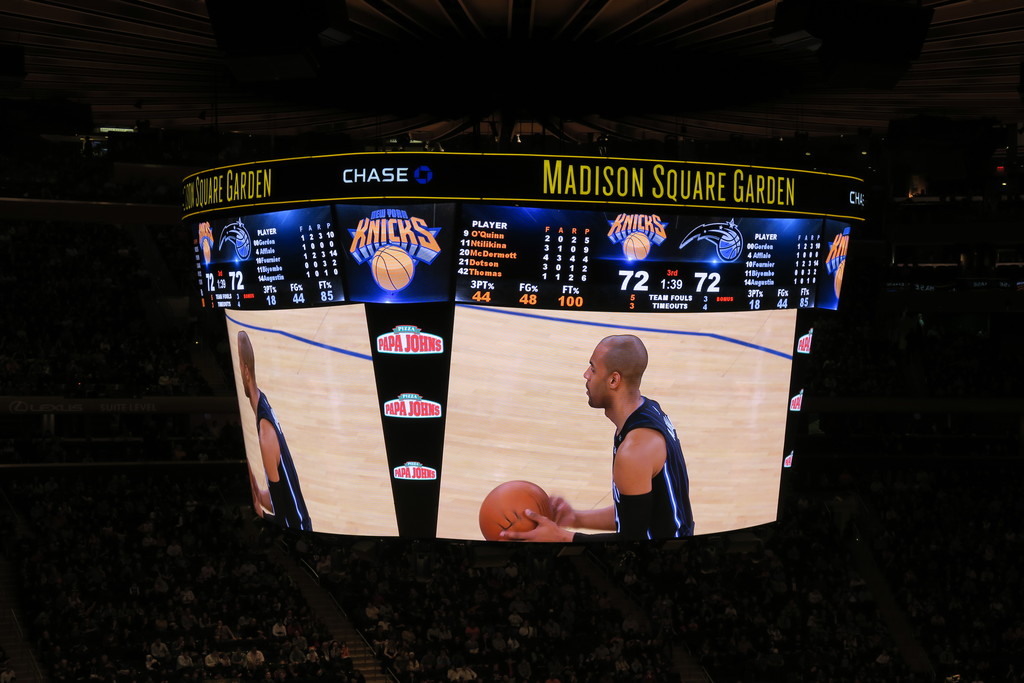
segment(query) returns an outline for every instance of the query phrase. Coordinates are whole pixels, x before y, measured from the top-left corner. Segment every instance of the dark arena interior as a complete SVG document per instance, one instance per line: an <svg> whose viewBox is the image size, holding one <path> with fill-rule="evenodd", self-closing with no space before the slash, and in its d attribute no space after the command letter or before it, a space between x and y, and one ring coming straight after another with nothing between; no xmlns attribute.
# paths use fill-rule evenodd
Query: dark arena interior
<svg viewBox="0 0 1024 683"><path fill-rule="evenodd" d="M1018 0L9 0L0 4L0 682L381 681L408 682L999 683L1024 681L1024 190L1019 146L1024 138L1024 6ZM414 170L364 163L340 183L378 183L371 198L325 194L324 216L342 216L349 202L375 207L374 220L411 221L403 206L427 207L431 199L397 201L389 185L441 183L444 158L551 162L578 158L595 180L615 165L771 170L771 196L803 202L802 185L775 184L791 169L856 180L836 310L776 302L792 309L768 475L768 517L710 528L702 506L716 492L740 510L742 467L698 468L692 430L679 426L694 500L695 536L644 541L509 543L454 534L382 531L368 522L374 506L329 486L363 467L341 448L311 467L283 394L269 389L310 502L312 532L306 523L272 523L247 449L254 434L243 338L257 345L256 376L267 380L263 312L209 310L218 300L196 274L203 249L224 247L245 258L265 247L239 229L193 221L189 209L218 186L182 183L211 170L289 159L431 159ZM450 376L481 411L474 419L449 415L446 452L468 452L477 478L497 470L503 451L489 441L508 422L544 410L549 364L518 377L501 364L473 361L471 311L486 311L490 296L481 279L427 306L455 310L455 339L415 336L415 353L441 351L458 367ZM597 488L612 478L610 424L585 404L584 373L592 337L572 353L570 408L587 417L585 435L599 434ZM509 252L481 194L444 200L483 234L491 278L518 256ZM651 208L606 200L620 188L617 169L583 202L544 205L564 216L632 211L663 239ZM573 475L584 449L563 434L530 445L536 467L552 478ZM394 246L366 251L378 287L408 287L414 270L407 252ZM418 449L418 431L381 492L398 507L407 484L399 479L438 478ZM719 259L745 248L731 214L716 208L713 227L676 241L717 240ZM281 177L255 169L228 193L257 202L287 190ZM534 215L501 174L463 179L489 187L489 204L515 204L501 215ZM442 408L396 390L379 412L371 397L370 421ZM676 378L676 426L715 390ZM375 348L376 391L404 361L380 360L408 342L396 334ZM436 257L446 234L412 223L396 226ZM722 439L749 417L738 404L701 414L721 425ZM364 423L342 422L355 407L335 406L330 416L350 440L370 442ZM647 313L680 322L686 335L720 313ZM565 194L583 192L584 171L545 179ZM512 395L516 415L482 413L489 395ZM642 261L655 246L647 237L623 238L623 252ZM646 283L647 271L621 270L608 292ZM544 291L521 283L508 305L533 306ZM572 324L600 326L608 308L573 312ZM560 305L584 307L578 290L560 289ZM338 510L345 524L324 524L318 509ZM533 317L510 318L501 339ZM343 304L285 314L361 309ZM741 384L741 397L762 391L756 382Z"/></svg>

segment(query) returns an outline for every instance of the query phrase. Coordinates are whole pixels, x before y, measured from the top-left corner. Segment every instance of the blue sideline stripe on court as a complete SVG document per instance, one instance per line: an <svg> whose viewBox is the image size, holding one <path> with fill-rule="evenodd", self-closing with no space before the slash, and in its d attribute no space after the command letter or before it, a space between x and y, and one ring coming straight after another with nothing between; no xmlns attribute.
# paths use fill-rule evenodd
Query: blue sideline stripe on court
<svg viewBox="0 0 1024 683"><path fill-rule="evenodd" d="M689 336L698 336L712 338L771 354L791 361L793 355L741 340L713 333L671 330L633 326L615 325L606 323L576 320L511 310L486 307L460 303L455 305L495 313L532 318L573 324L648 332Z"/></svg>
<svg viewBox="0 0 1024 683"><path fill-rule="evenodd" d="M606 323L576 320L531 313L464 304L455 304L458 306L486 312L580 325L637 331L711 338L760 351L792 361L792 355L766 347L715 333L674 330L634 326L614 325ZM242 323L226 314L227 318L236 324L251 329L276 334L328 350L366 360L372 360L371 356L307 339L289 332Z"/></svg>
<svg viewBox="0 0 1024 683"><path fill-rule="evenodd" d="M233 318L229 314L225 314L228 319L238 325L246 328L280 335L301 342L328 350L366 360L373 360L370 355L355 352L308 339L285 331L270 328L266 328L240 322Z"/></svg>

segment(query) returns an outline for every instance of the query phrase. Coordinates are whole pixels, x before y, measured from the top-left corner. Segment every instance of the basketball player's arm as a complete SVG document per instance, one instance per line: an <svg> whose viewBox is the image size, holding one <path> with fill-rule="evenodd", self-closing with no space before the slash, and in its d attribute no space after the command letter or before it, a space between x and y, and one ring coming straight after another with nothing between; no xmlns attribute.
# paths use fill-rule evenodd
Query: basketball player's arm
<svg viewBox="0 0 1024 683"><path fill-rule="evenodd" d="M619 494L619 538L631 540L647 540L652 521L654 501L652 481L665 464L667 453L665 437L657 430L646 428L638 428L629 432L617 452L613 475Z"/></svg>
<svg viewBox="0 0 1024 683"><path fill-rule="evenodd" d="M574 534L573 542L591 542L609 540L647 540L653 508L652 480L664 465L667 451L664 436L656 430L645 428L638 428L629 432L617 449L613 469L613 479L619 492L618 521L618 532L601 534ZM615 529L614 506L611 510L611 527L587 527Z"/></svg>
<svg viewBox="0 0 1024 683"><path fill-rule="evenodd" d="M253 506L257 514L261 516L265 516L265 510L274 510L271 501L269 491L261 488L252 469L251 465L247 460L247 465L252 496Z"/></svg>
<svg viewBox="0 0 1024 683"><path fill-rule="evenodd" d="M525 514L538 525L530 531L508 531L501 534L506 539L557 542L587 542L622 539L646 539L651 520L653 506L652 479L664 465L666 457L666 443L663 435L654 429L638 428L629 432L616 451L613 478L620 495L618 532L591 535L571 532L561 526L612 531L616 529L614 506L591 510L576 511L563 499L554 499L553 505L556 522L532 510L526 510Z"/></svg>
<svg viewBox="0 0 1024 683"><path fill-rule="evenodd" d="M559 526L603 530L615 530L615 517L614 506L608 506L603 508L588 510L575 510L563 497L553 496L551 502L555 521Z"/></svg>
<svg viewBox="0 0 1024 683"><path fill-rule="evenodd" d="M277 433L270 421L266 419L262 419L259 423L259 437L260 449L264 467L268 480L276 483L279 479L278 467L280 462L280 443L278 439Z"/></svg>
<svg viewBox="0 0 1024 683"><path fill-rule="evenodd" d="M279 479L278 465L280 461L280 444L275 430L269 420L261 419L258 425L258 432L261 456L267 480L276 483ZM274 508L269 490L259 487L254 477L252 481L255 487L253 492L258 494L259 503L266 510L273 512Z"/></svg>

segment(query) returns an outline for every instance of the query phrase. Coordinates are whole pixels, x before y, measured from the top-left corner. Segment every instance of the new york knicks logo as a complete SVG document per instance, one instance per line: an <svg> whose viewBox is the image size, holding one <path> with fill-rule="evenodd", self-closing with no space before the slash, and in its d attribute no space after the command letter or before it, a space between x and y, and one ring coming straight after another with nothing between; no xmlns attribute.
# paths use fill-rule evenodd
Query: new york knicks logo
<svg viewBox="0 0 1024 683"><path fill-rule="evenodd" d="M845 227L843 231L835 236L834 240L829 245L829 252L825 261L826 271L830 274L834 276L834 289L836 297L839 298L849 243L850 227Z"/></svg>
<svg viewBox="0 0 1024 683"><path fill-rule="evenodd" d="M650 253L652 246L659 245L665 240L667 222L662 222L658 215L648 214L628 214L624 213L618 215L615 219L609 221L610 228L608 234L610 241L614 244L621 244L624 256L629 260L644 260Z"/></svg>
<svg viewBox="0 0 1024 683"><path fill-rule="evenodd" d="M730 219L726 222L714 222L702 224L695 227L684 237L679 246L680 251L693 242L702 241L709 242L715 246L718 257L725 262L735 261L741 256L743 245L743 236L734 220Z"/></svg>
<svg viewBox="0 0 1024 683"><path fill-rule="evenodd" d="M248 259L251 253L251 237L240 218L236 221L228 224L221 229L221 233L218 245L218 251L223 251L225 244L230 244L234 249L236 255L239 260L244 260Z"/></svg>
<svg viewBox="0 0 1024 683"><path fill-rule="evenodd" d="M211 262L214 238L210 222L204 221L199 224L198 229L198 239L204 266L209 266Z"/></svg>
<svg viewBox="0 0 1024 683"><path fill-rule="evenodd" d="M436 239L439 227L428 227L424 218L410 217L405 210L389 208L373 211L368 217L361 219L355 229L348 229L353 239L349 252L359 265L369 261L372 278L380 288L389 292L397 292L407 287L413 280L416 262L430 264L440 252L440 247Z"/></svg>

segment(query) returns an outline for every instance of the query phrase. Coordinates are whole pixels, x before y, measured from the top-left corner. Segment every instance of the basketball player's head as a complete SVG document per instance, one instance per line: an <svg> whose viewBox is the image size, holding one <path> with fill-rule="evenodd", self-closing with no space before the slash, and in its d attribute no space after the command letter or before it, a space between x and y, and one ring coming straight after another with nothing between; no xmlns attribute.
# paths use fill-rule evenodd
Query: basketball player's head
<svg viewBox="0 0 1024 683"><path fill-rule="evenodd" d="M641 340L633 335L613 335L605 338L596 346L584 375L587 391L589 406L597 408L605 408L617 397L633 396L639 393L640 383L648 362L647 350Z"/></svg>
<svg viewBox="0 0 1024 683"><path fill-rule="evenodd" d="M255 387L254 362L254 351L250 340L247 334L244 330L239 330L237 337L237 347L239 362L239 371L241 376L244 393L247 398L251 398L252 387Z"/></svg>

